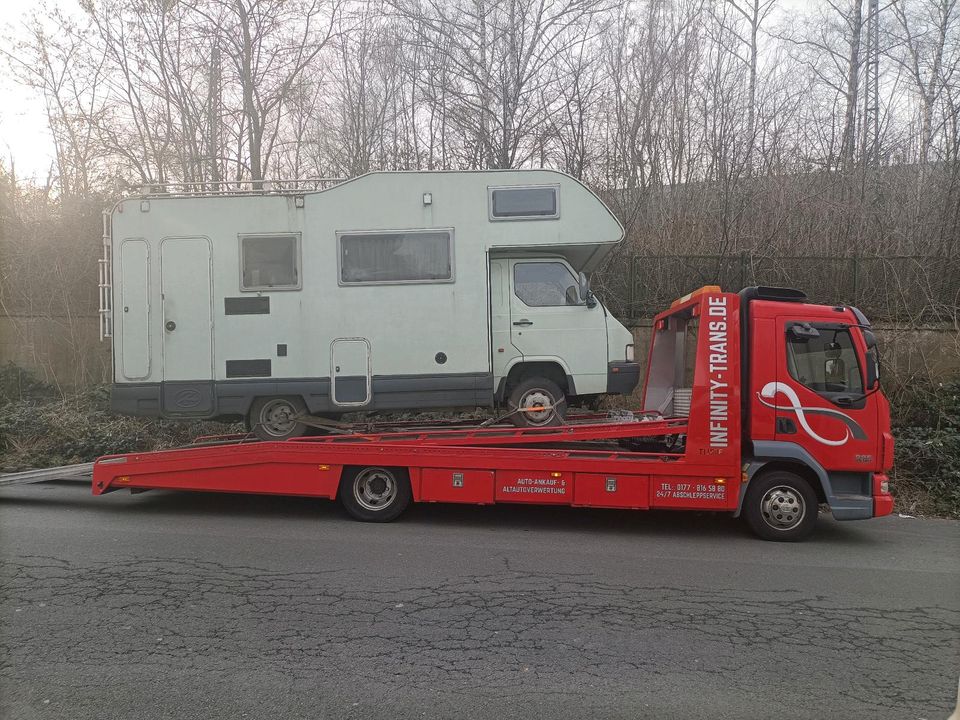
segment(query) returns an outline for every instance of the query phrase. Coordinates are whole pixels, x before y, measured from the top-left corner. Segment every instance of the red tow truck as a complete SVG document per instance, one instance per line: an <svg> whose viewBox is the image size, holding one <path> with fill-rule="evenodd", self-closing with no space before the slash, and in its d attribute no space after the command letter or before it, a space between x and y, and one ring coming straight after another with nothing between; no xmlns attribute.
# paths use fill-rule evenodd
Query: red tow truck
<svg viewBox="0 0 960 720"><path fill-rule="evenodd" d="M822 504L840 521L889 515L894 503L887 484L894 457L888 403L879 385L876 339L865 316L854 307L810 304L801 291L753 286L733 294L708 285L678 300L654 319L643 392L643 411L572 416L557 426L528 428L499 425L420 427L382 424L351 432L270 442L234 438L169 450L106 456L94 463L93 494L98 495L126 487L132 490L165 489L323 497L338 500L358 521L392 521L412 502L564 504L583 507L715 511L741 516L755 533L766 540L798 541L812 532Z"/></svg>

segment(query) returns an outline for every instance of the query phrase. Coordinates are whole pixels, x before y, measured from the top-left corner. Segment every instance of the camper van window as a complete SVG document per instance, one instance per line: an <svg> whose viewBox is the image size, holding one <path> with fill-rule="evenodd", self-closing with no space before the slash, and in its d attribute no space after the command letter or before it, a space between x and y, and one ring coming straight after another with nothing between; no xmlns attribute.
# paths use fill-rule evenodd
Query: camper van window
<svg viewBox="0 0 960 720"><path fill-rule="evenodd" d="M429 283L453 281L452 248L452 230L414 230L399 232L384 232L376 231L339 234L340 270L340 284Z"/></svg>
<svg viewBox="0 0 960 720"><path fill-rule="evenodd" d="M275 235L240 235L241 263L241 290L264 290L297 289L301 288L299 266L299 234L279 234Z"/></svg>
<svg viewBox="0 0 960 720"><path fill-rule="evenodd" d="M524 262L514 265L514 287L516 296L528 306L534 307L576 305L581 305L578 289L578 281L564 264L557 262Z"/></svg>
<svg viewBox="0 0 960 720"><path fill-rule="evenodd" d="M558 198L559 186L524 186L522 187L512 187L490 188L489 193L490 220L547 219L559 218Z"/></svg>

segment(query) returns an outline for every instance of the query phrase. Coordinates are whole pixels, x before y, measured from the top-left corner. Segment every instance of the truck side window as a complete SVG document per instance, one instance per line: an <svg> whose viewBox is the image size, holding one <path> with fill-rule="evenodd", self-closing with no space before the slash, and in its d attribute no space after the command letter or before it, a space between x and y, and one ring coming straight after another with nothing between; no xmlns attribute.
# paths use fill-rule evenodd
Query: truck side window
<svg viewBox="0 0 960 720"><path fill-rule="evenodd" d="M580 305L578 290L578 281L564 264L557 262L521 262L514 265L514 291L518 298L528 306L533 307Z"/></svg>
<svg viewBox="0 0 960 720"><path fill-rule="evenodd" d="M558 197L559 191L559 186L525 186L489 188L489 220L548 219L554 219L559 217Z"/></svg>
<svg viewBox="0 0 960 720"><path fill-rule="evenodd" d="M299 233L278 234L240 235L241 290L262 290L297 289L301 287L299 267L300 255L299 249L300 241Z"/></svg>
<svg viewBox="0 0 960 720"><path fill-rule="evenodd" d="M807 337L787 331L787 363L790 376L805 386L821 394L840 393L863 393L862 373L856 350L849 331L825 326L815 326L820 336Z"/></svg>
<svg viewBox="0 0 960 720"><path fill-rule="evenodd" d="M452 247L452 230L414 230L401 232L354 232L338 234L340 261L340 284L353 284L420 283L453 282Z"/></svg>

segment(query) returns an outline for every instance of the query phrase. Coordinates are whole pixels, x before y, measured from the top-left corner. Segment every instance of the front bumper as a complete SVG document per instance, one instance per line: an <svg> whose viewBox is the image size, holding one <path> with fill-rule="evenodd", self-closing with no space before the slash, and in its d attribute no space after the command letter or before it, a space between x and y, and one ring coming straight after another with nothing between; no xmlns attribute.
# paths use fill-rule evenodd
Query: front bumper
<svg viewBox="0 0 960 720"><path fill-rule="evenodd" d="M621 394L626 395L631 394L639 383L640 369L640 365L635 362L612 362L608 364L607 394Z"/></svg>

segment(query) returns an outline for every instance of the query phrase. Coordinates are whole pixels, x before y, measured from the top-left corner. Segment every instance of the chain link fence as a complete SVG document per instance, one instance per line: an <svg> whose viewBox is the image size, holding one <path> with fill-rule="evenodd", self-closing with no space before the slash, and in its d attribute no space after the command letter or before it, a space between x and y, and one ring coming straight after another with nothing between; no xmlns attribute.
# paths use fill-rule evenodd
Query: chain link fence
<svg viewBox="0 0 960 720"><path fill-rule="evenodd" d="M804 291L814 303L856 305L871 319L922 324L956 321L960 312L960 258L913 256L854 256L840 257L810 256L768 257L743 253L738 255L628 255L613 259L593 280L593 287L616 316L628 319L648 318L667 307L674 300L703 285L720 285L724 290L733 291L752 285L793 287Z"/></svg>

